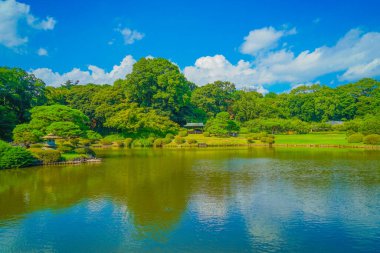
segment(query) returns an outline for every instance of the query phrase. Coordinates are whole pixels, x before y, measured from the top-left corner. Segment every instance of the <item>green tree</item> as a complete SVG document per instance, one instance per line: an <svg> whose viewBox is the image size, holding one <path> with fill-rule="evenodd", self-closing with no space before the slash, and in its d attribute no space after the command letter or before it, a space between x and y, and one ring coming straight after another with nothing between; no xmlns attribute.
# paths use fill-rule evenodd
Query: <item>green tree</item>
<svg viewBox="0 0 380 253"><path fill-rule="evenodd" d="M199 108L206 112L209 117L215 116L218 112L228 111L229 107L232 103L234 95L236 89L234 84L229 82L215 81L217 82L211 83L201 87L197 87L193 92L191 96L191 102Z"/></svg>
<svg viewBox="0 0 380 253"><path fill-rule="evenodd" d="M118 112L113 116L107 119L105 126L113 128L123 132L124 134L132 136L147 137L152 134L156 136L164 136L168 133L174 133L178 131L179 126L174 122L169 119L169 117L160 115L155 110L147 108L143 108L135 106Z"/></svg>
<svg viewBox="0 0 380 253"><path fill-rule="evenodd" d="M89 121L88 117L78 110L70 108L70 107L62 105L52 105L50 106L39 106L35 107L30 111L32 120L30 122L30 126L34 129L41 130L39 131L46 132L47 127L51 124L55 122L71 122L78 126L82 130L88 130Z"/></svg>
<svg viewBox="0 0 380 253"><path fill-rule="evenodd" d="M14 142L18 144L22 144L26 146L29 146L30 144L39 142L41 137L44 136L42 132L32 128L29 124L20 124L15 127L13 131L13 138Z"/></svg>
<svg viewBox="0 0 380 253"><path fill-rule="evenodd" d="M237 122L235 121L230 118L230 114L227 112L219 112L215 117L208 120L204 129L208 132L217 136L225 136L232 132L238 132L240 128Z"/></svg>
<svg viewBox="0 0 380 253"><path fill-rule="evenodd" d="M233 110L236 119L242 122L254 119L259 117L263 109L262 102L264 101L261 94L257 92L253 91L251 92L247 92L241 91L239 95L237 100L234 102L233 106Z"/></svg>
<svg viewBox="0 0 380 253"><path fill-rule="evenodd" d="M127 91L127 95L130 101L136 103L142 107L151 107L167 113L173 119L180 121L183 115L180 115L181 108L188 104L190 99L191 87L190 83L186 79L177 66L165 59L161 58L148 59L143 58L134 64L132 73L127 75L124 86Z"/></svg>
<svg viewBox="0 0 380 253"><path fill-rule="evenodd" d="M72 122L54 122L47 127L46 131L48 134L52 134L57 135L61 137L70 139L71 138L75 138L80 136L83 135L83 132L78 125L77 125Z"/></svg>
<svg viewBox="0 0 380 253"><path fill-rule="evenodd" d="M41 80L21 69L15 68L0 67L0 120L0 135L6 138L10 136L13 128L16 124L26 122L29 118L29 109L34 106L43 104L46 100L45 95L45 85Z"/></svg>

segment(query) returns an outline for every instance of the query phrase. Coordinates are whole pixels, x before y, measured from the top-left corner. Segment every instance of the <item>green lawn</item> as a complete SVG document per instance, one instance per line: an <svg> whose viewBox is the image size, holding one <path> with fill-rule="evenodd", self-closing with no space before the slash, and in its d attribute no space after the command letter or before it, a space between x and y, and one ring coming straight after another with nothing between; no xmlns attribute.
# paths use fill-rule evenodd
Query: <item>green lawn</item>
<svg viewBox="0 0 380 253"><path fill-rule="evenodd" d="M195 139L197 142L197 144L190 145L186 143L187 144L185 144L180 145L184 147L191 146L197 146L199 142L200 143L204 143L208 145L209 146L227 146L242 145L246 145L248 140L244 137L206 137L205 138L203 134L190 134L187 136L183 138L187 140L190 139ZM170 147L172 146L176 146L178 145L173 142L168 145L165 145Z"/></svg>
<svg viewBox="0 0 380 253"><path fill-rule="evenodd" d="M306 145L310 144L321 145L348 145L352 146L363 145L363 143L348 143L346 137L346 133L313 133L309 134L283 135L276 135L275 140L275 144L295 144ZM247 140L244 134L238 137L221 138L217 137L205 137L201 134L191 134L184 139L193 139L197 140L197 143L205 143L210 146L218 146L239 145L243 145L247 144ZM261 141L255 141L256 144L261 144ZM170 146L177 146L173 142Z"/></svg>
<svg viewBox="0 0 380 253"><path fill-rule="evenodd" d="M62 159L63 157L65 161L71 161L75 159L81 158L82 156L82 155L74 153L64 153L60 156L62 156Z"/></svg>
<svg viewBox="0 0 380 253"><path fill-rule="evenodd" d="M357 144L352 144L347 142L346 135L345 133L310 133L312 134L292 135L276 135L276 144L315 144L336 145L359 145Z"/></svg>

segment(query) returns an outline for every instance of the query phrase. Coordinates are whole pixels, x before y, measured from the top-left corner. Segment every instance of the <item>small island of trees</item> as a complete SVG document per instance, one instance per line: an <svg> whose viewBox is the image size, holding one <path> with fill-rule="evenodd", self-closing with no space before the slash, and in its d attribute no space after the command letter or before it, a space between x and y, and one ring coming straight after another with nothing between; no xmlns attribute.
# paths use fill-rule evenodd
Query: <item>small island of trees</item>
<svg viewBox="0 0 380 253"><path fill-rule="evenodd" d="M131 147L147 147L217 145L249 145L256 144L271 145L278 141L277 135L291 136L306 135L321 139L322 133L337 133L344 134L346 143L361 143L365 145L380 145L380 82L373 79L365 79L333 88L323 85L300 86L287 93L278 94L271 92L264 95L255 91L238 90L232 82L217 81L199 87L188 81L178 67L166 59L158 58L151 59L141 58L133 67L133 71L123 79L115 81L113 85L78 84L78 82L68 81L59 87L46 86L43 81L21 69L4 67L0 68L0 140L0 168L24 167L35 164L85 159L95 157L92 148L109 145ZM204 123L203 133L189 134L183 127L187 123ZM54 147L49 146L46 142L53 135Z"/></svg>

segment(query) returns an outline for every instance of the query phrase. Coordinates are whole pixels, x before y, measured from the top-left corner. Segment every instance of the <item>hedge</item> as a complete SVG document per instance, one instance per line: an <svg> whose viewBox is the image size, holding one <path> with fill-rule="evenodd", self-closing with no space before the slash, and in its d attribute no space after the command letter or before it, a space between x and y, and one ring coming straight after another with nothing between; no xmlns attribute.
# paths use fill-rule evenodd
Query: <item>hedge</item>
<svg viewBox="0 0 380 253"><path fill-rule="evenodd" d="M17 168L29 166L33 164L35 160L33 156L29 151L24 148L20 147L13 147L5 142L1 141L0 142L0 169L15 168Z"/></svg>
<svg viewBox="0 0 380 253"><path fill-rule="evenodd" d="M355 134L350 135L347 140L348 140L348 143L361 143L363 140L363 134L359 133L355 133Z"/></svg>
<svg viewBox="0 0 380 253"><path fill-rule="evenodd" d="M376 134L372 134L365 136L363 139L364 144L376 145L380 145L380 135Z"/></svg>
<svg viewBox="0 0 380 253"><path fill-rule="evenodd" d="M45 164L48 163L57 162L61 160L61 153L57 150L40 150L33 153L36 155L37 159L41 161Z"/></svg>

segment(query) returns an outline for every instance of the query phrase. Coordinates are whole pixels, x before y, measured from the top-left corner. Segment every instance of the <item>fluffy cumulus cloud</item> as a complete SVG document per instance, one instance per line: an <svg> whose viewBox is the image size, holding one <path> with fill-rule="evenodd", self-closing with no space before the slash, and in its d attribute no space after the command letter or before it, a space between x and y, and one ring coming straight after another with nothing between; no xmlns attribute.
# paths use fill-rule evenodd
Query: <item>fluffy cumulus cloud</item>
<svg viewBox="0 0 380 253"><path fill-rule="evenodd" d="M138 30L133 30L129 28L124 28L122 29L117 29L118 33L119 31L122 36L123 36L124 44L125 44L129 45L134 43L139 40L143 39L145 35L143 33L136 31Z"/></svg>
<svg viewBox="0 0 380 253"><path fill-rule="evenodd" d="M19 33L20 26L24 25L25 26L33 29L44 30L50 30L54 29L56 22L55 18L50 17L46 17L46 19L41 20L33 15L30 10L30 6L26 4L20 3L14 0L6 0L4 1L0 1L0 44L1 44L7 47L12 48L22 45L28 42L28 37Z"/></svg>
<svg viewBox="0 0 380 253"><path fill-rule="evenodd" d="M99 67L93 65L89 65L87 70L83 70L75 68L69 72L61 74L52 70L48 68L39 68L31 71L36 77L42 79L47 85L52 86L58 86L62 84L68 80L77 81L82 84L92 83L95 84L112 84L116 79L124 78L126 74L131 73L133 65L136 61L130 54L121 61L119 65L115 65L111 71L107 72L103 69Z"/></svg>
<svg viewBox="0 0 380 253"><path fill-rule="evenodd" d="M228 61L223 55L207 56L197 59L194 66L189 66L184 68L184 72L188 79L196 83L201 85L218 80L226 80L234 82L239 88L250 87L260 89L276 83L302 83L313 82L319 77L328 74L332 74L336 73L339 80L344 81L351 81L366 77L375 77L380 76L380 32L370 32L366 33L357 29L353 29L348 32L331 47L323 46L310 50L306 50L296 54L288 48L275 49L275 45L282 36L296 32L286 31L277 31L272 28L262 28L264 29L254 30L246 37L241 49L243 53L254 55L251 61L240 60L235 65ZM248 46L247 42L259 37L259 34L265 34L265 39L259 40L261 43L254 43Z"/></svg>
<svg viewBox="0 0 380 253"><path fill-rule="evenodd" d="M197 59L194 66L184 67L184 73L187 78L198 85L203 85L218 80L223 80L230 81L236 84L239 88L243 88L254 89L264 93L267 91L260 85L256 85L254 82L250 81L256 79L257 74L257 70L253 68L251 64L247 61L241 60L235 65L231 63L222 55L217 55L213 56L208 56Z"/></svg>
<svg viewBox="0 0 380 253"><path fill-rule="evenodd" d="M272 48L276 46L278 41L283 37L289 35L296 34L296 29L294 28L290 30L277 30L272 27L264 27L264 28L252 30L244 39L244 43L241 45L240 50L242 53L247 54L256 55L261 52Z"/></svg>

